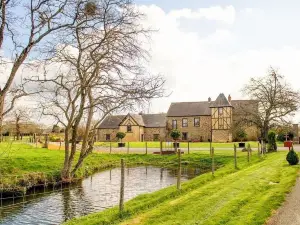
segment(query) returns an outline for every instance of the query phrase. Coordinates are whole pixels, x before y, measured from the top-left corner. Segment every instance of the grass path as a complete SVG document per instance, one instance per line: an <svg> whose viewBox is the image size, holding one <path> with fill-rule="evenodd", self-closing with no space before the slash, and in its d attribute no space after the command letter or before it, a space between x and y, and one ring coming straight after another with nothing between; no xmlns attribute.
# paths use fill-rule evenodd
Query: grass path
<svg viewBox="0 0 300 225"><path fill-rule="evenodd" d="M77 220L72 220L67 224L120 224L124 225L139 224L181 224L203 224L207 225L224 224L236 224L240 225L247 224L263 224L270 215L274 209L278 208L283 201L286 194L294 184L300 166L290 167L285 161L285 153L280 152L267 155L266 159L260 162L257 158L249 167L245 161L240 162L241 170L234 172L232 166L228 165L223 168L218 170L214 179L210 174L205 174L183 184L183 188L182 193L179 193L172 187L151 194L140 196L128 202L125 206L126 211L122 220L118 216L118 212L117 208L111 209L84 217Z"/></svg>

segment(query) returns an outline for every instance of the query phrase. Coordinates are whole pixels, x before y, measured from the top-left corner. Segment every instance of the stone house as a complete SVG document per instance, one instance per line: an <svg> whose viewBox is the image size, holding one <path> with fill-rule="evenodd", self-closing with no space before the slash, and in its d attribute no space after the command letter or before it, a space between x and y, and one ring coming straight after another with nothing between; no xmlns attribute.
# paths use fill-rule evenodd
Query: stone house
<svg viewBox="0 0 300 225"><path fill-rule="evenodd" d="M138 114L116 115L106 117L99 127L98 132L98 136L97 141L118 141L115 135L119 132L123 132L127 134L123 140L125 142L148 141L154 141L165 140L166 136L166 113L156 114L145 114L142 113Z"/></svg>
<svg viewBox="0 0 300 225"><path fill-rule="evenodd" d="M254 110L259 106L252 101L246 100L232 100L230 94L227 99L222 92L214 102L208 97L208 101L194 102L179 102L171 103L167 114L129 114L125 116L108 116L99 127L98 138L99 141L103 141L116 140L115 135L119 130L126 133L125 141L143 141L166 140L171 140L169 133L173 129L177 129L181 131L182 134L181 141L197 141L230 142L234 139L233 126L243 115L241 108L247 106L249 109ZM248 137L248 140L257 140L258 134L258 129L252 124L243 125Z"/></svg>

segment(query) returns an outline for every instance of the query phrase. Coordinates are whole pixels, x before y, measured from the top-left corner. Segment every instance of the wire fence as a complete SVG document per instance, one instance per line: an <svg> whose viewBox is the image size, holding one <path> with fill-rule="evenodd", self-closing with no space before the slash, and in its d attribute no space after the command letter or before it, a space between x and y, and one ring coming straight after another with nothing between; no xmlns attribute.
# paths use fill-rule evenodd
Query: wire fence
<svg viewBox="0 0 300 225"><path fill-rule="evenodd" d="M0 176L0 209L8 208L27 203L35 199L36 197L57 192L61 192L68 191L78 183L82 179L78 178L74 178L71 183L66 183L58 179L56 175L51 175L43 173L30 173L32 174L21 175L23 176L14 175L10 175ZM79 190L81 188L76 186Z"/></svg>

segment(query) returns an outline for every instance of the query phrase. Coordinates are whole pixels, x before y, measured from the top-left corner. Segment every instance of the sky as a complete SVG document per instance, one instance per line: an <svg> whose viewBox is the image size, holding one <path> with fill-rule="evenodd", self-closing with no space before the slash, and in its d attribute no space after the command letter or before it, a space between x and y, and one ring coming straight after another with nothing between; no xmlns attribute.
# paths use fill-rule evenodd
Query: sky
<svg viewBox="0 0 300 225"><path fill-rule="evenodd" d="M158 31L152 35L150 46L151 57L148 67L151 72L160 74L166 78L166 93L168 97L152 100L150 104L145 107L145 113L152 113L167 112L171 102L194 101L206 101L210 96L213 100L221 93L232 96L232 99L246 99L242 92L244 85L253 77L265 76L270 66L276 68L296 90L300 90L300 33L299 29L300 13L300 0L254 0L248 1L242 0L136 0L135 2L146 17L144 24ZM300 122L300 112L297 113L293 120L294 124Z"/></svg>
<svg viewBox="0 0 300 225"><path fill-rule="evenodd" d="M278 69L294 89L300 89L300 32L298 28L300 19L300 1L294 0L287 1L275 0L253 0L249 1L241 0L187 0L183 1L165 0L139 0L135 1L147 18L146 24L158 31L152 35L151 46L151 54L150 67L153 72L162 74L166 79L166 88L170 96L160 99L153 100L146 111L153 113L166 112L171 102L192 101L200 101L207 100L209 96L215 99L219 93L231 94L232 99L246 99L242 92L243 87L251 77L265 76L270 66ZM299 111L293 121L297 123L300 122Z"/></svg>

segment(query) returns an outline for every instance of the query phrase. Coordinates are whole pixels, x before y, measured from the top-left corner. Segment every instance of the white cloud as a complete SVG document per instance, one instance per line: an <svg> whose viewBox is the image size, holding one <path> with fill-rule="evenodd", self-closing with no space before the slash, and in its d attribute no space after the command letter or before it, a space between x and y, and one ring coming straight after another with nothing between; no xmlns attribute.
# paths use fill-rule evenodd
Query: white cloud
<svg viewBox="0 0 300 225"><path fill-rule="evenodd" d="M235 20L235 14L236 16L235 8L232 6L220 7L222 6L212 6L214 7L204 8L200 8L196 10L189 9L187 8L177 10L173 10L168 14L172 17L176 18L197 19L204 19L218 21L229 24L233 24Z"/></svg>
<svg viewBox="0 0 300 225"><path fill-rule="evenodd" d="M193 32L183 31L178 22L178 15L185 15L192 10L176 11L186 13L166 13L161 8L152 5L140 7L148 17L146 23L160 30L153 35L151 49L152 59L149 65L152 71L159 72L166 76L167 82L167 89L173 92L170 97L153 101L151 107L151 112L166 112L171 102L182 101L198 101L205 100L209 97L216 98L220 92L224 92L226 95L231 94L234 99L244 98L241 91L244 84L253 76L261 76L265 75L270 65L280 68L280 72L285 75L288 81L296 88L300 80L299 76L300 72L300 49L289 47L282 47L275 49L251 49L231 51L230 46L234 46L239 43L239 38L232 30L228 30L216 27L213 33L207 33L204 37L199 35L196 28ZM300 121L299 115L294 121Z"/></svg>

